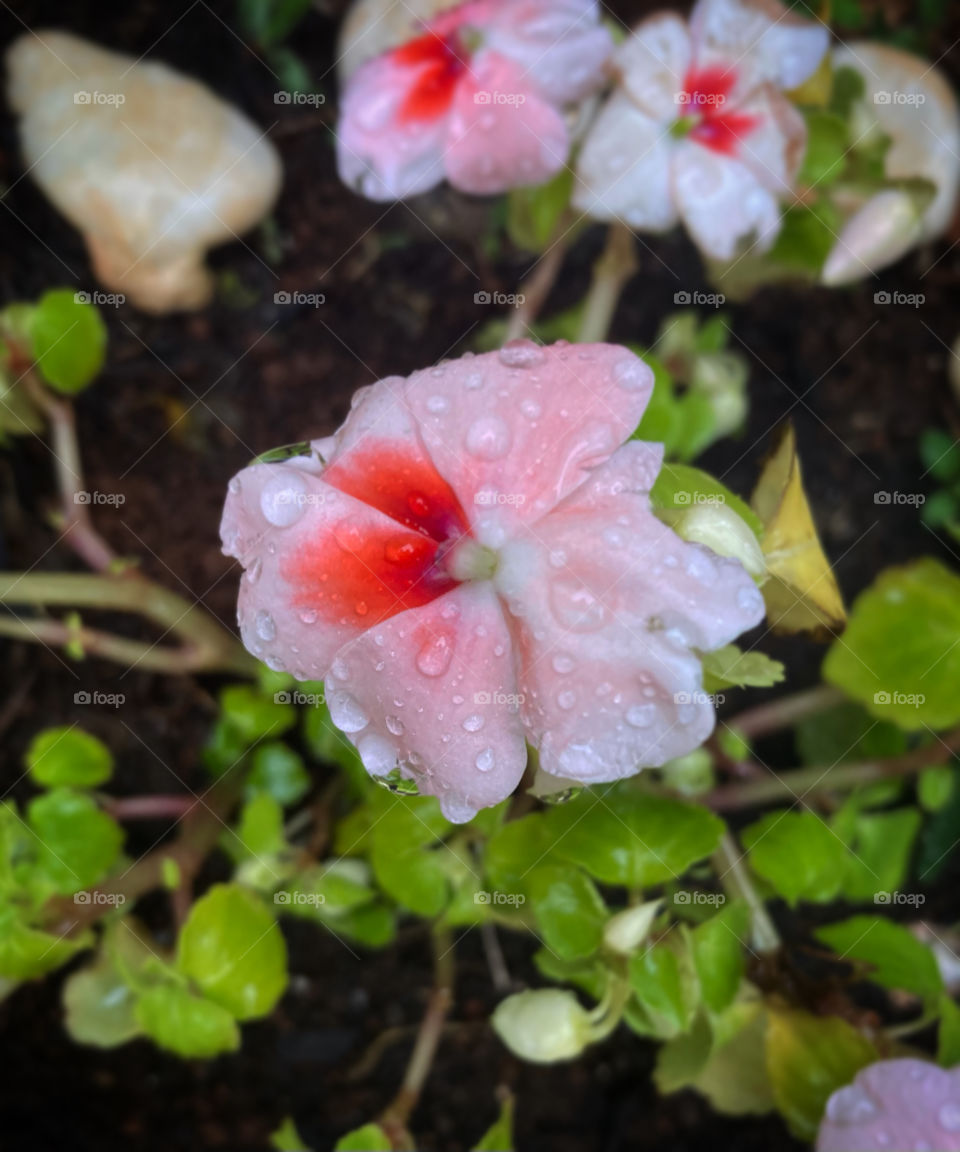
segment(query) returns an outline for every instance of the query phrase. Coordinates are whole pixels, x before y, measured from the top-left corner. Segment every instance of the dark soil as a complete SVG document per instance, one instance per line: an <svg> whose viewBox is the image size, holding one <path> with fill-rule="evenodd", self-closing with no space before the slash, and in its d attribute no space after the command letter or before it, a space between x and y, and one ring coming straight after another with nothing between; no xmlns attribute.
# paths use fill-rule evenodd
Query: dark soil
<svg viewBox="0 0 960 1152"><path fill-rule="evenodd" d="M226 481L248 459L270 447L328 433L341 422L355 388L389 374L403 374L453 353L490 314L473 300L479 289L513 291L526 262L507 253L493 263L485 254L486 208L446 192L388 209L355 198L335 177L332 146L334 36L339 4L322 0L296 33L293 45L331 98L320 111L276 106L272 73L234 32L232 3L26 0L0 12L3 44L28 27L63 26L118 49L155 56L203 79L270 129L283 157L287 177L272 236L257 235L214 254L222 288L215 306L197 316L153 319L125 307L109 310L110 358L101 380L77 404L89 488L125 495L123 507L96 509L97 524L118 551L139 557L146 571L233 623L237 574L218 549L217 528ZM36 1149L265 1149L269 1132L289 1113L317 1152L385 1107L399 1081L410 1043L399 1043L358 1083L348 1073L383 1027L417 1024L431 975L425 935L407 929L394 949L357 958L328 935L296 926L289 930L292 987L273 1019L245 1027L242 1053L207 1064L179 1062L140 1042L107 1054L78 1048L61 1031L57 979L19 990L0 1007L0 1027L7 1056L0 1090L6 1146ZM750 423L741 441L718 446L703 462L737 491L749 491L772 430L787 417L795 421L812 504L846 596L855 596L881 567L925 553L949 556L944 543L922 526L913 507L875 504L876 491L930 492L915 444L925 426L960 427L947 381L948 346L954 341L960 249L942 243L849 292L772 288L731 311L731 326L753 365ZM482 1023L497 1001L475 937L459 944L455 1018L414 1123L422 1149L466 1150L494 1118L496 1086L507 1085L518 1095L517 1146L527 1152L756 1151L796 1148L776 1119L724 1119L691 1093L660 1100L650 1082L655 1049L623 1033L574 1066L537 1069L515 1063ZM74 665L37 647L2 643L0 671L11 701L3 711L1 786L18 794L23 749L39 727L78 719L109 742L119 760L119 792L198 790L206 783L197 753L211 723L214 683L160 678L93 661ZM4 112L0 129L0 183L11 188L0 213L0 292L3 302L33 298L51 286L95 287L81 241L22 174L12 122ZM45 446L19 440L0 456L0 567L57 570L77 567L41 519L53 487ZM708 289L691 247L679 237L649 239L612 331L614 341L649 342L679 290ZM548 312L581 298L601 239L596 229L579 240ZM763 647L789 661L791 689L813 683L823 651L808 640L767 640ZM277 290L325 293L324 306L299 310L272 303ZM75 691L123 692L120 709L76 708ZM874 305L875 290L924 293L919 310ZM506 942L514 974L536 981L525 943ZM957 9L928 48L934 60L958 38ZM131 852L146 851L165 828L141 824L131 831ZM625 1L611 6L626 20L655 5Z"/></svg>

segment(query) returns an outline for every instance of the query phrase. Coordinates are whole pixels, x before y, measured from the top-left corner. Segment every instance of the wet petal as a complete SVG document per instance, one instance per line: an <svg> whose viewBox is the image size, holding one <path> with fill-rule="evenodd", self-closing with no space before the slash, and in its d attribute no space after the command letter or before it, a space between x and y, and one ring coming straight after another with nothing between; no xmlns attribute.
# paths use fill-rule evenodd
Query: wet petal
<svg viewBox="0 0 960 1152"><path fill-rule="evenodd" d="M650 17L639 24L617 51L616 64L623 78L623 86L639 107L649 115L666 125L684 112L678 103L678 94L682 91L691 60L691 47L687 23L675 13L662 13Z"/></svg>

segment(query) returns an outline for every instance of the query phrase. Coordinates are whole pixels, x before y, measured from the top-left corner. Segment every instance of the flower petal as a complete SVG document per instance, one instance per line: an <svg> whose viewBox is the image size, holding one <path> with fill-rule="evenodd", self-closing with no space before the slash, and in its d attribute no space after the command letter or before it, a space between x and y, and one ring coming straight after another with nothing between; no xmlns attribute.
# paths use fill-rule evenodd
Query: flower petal
<svg viewBox="0 0 960 1152"><path fill-rule="evenodd" d="M735 158L752 172L758 182L781 199L794 197L794 181L806 149L807 135L805 122L799 111L772 85L764 84L754 90L749 97L737 106L734 116L750 126L738 136Z"/></svg>
<svg viewBox="0 0 960 1152"><path fill-rule="evenodd" d="M604 77L604 67L613 50L613 40L609 30L600 21L600 9L595 0L515 0L511 3L501 5L484 30L486 44L489 48L521 65L523 72L545 99L560 107L579 101L600 86Z"/></svg>
<svg viewBox="0 0 960 1152"><path fill-rule="evenodd" d="M777 198L759 182L753 172L737 160L686 140L676 149L673 168L674 194L682 218L698 246L706 255L719 260L732 260L741 246L751 239L757 251L764 251L771 245L780 228L781 214Z"/></svg>
<svg viewBox="0 0 960 1152"><path fill-rule="evenodd" d="M566 164L570 147L569 132L559 111L537 94L521 66L494 52L484 50L474 58L472 71L457 86L450 119L445 160L447 176L451 184L462 191L477 195L499 194L513 187L539 184L551 178Z"/></svg>
<svg viewBox="0 0 960 1152"><path fill-rule="evenodd" d="M579 157L574 204L597 220L620 220L635 228L654 231L665 231L677 223L677 213L673 203L670 175L671 158L675 143L664 125L641 111L627 94L617 91L610 97L588 134Z"/></svg>
<svg viewBox="0 0 960 1152"><path fill-rule="evenodd" d="M618 49L615 63L623 78L623 85L635 102L649 115L665 124L673 121L685 111L678 103L678 96L684 89L685 79L691 64L691 46L687 23L675 13L659 13L641 22Z"/></svg>
<svg viewBox="0 0 960 1152"><path fill-rule="evenodd" d="M554 511L504 548L495 584L510 609L528 739L539 748L542 768L554 774L590 782L617 779L692 750L706 738L715 723L712 702L703 692L700 662L691 649L709 650L723 645L763 618L763 599L741 565L681 540L650 512L648 495L663 456L661 447L630 441Z"/></svg>
<svg viewBox="0 0 960 1152"><path fill-rule="evenodd" d="M587 469L605 460L636 429L652 390L653 374L644 363L625 349L609 345L538 346L529 341L517 341L496 352L457 360L411 375L405 395L426 449L438 470L455 492L481 543L498 548L512 522L532 521L546 513L587 478Z"/></svg>
<svg viewBox="0 0 960 1152"><path fill-rule="evenodd" d="M446 817L455 822L468 821L481 808L495 805L512 793L522 777L528 757L518 709L517 689L508 629L490 584L466 584L431 604L396 616L346 646L335 659L325 685L333 721L349 734L371 775L384 776L395 768L417 781L420 792L437 796Z"/></svg>

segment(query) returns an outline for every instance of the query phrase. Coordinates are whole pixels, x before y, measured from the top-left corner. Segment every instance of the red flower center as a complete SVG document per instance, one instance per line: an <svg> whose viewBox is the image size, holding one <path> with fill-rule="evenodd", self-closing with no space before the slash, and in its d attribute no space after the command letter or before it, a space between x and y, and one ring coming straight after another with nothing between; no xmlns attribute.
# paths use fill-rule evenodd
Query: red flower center
<svg viewBox="0 0 960 1152"><path fill-rule="evenodd" d="M736 70L715 66L699 70L691 68L684 81L683 105L686 110L685 119L693 122L688 134L690 138L713 151L730 156L736 155L744 138L758 126L759 118L751 114L725 110L727 101L736 81Z"/></svg>
<svg viewBox="0 0 960 1152"><path fill-rule="evenodd" d="M363 526L344 520L301 548L284 567L284 577L293 587L293 605L302 613L317 613L327 619L372 626L402 611L424 605L451 590L457 584L441 562L453 542L469 534L469 524L456 496L425 455L392 441L365 442L362 448L355 449L326 469L322 477L327 484L382 512L390 523Z"/></svg>
<svg viewBox="0 0 960 1152"><path fill-rule="evenodd" d="M393 52L394 61L416 72L398 111L398 117L401 124L432 121L449 111L456 87L467 67L468 54L456 32L444 37L433 31L428 32L408 42Z"/></svg>

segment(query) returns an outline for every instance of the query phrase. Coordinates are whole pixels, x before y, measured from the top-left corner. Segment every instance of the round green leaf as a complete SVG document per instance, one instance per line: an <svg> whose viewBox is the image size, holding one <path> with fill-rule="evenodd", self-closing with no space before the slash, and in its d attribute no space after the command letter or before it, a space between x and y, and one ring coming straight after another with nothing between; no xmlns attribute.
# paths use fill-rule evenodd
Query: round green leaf
<svg viewBox="0 0 960 1152"><path fill-rule="evenodd" d="M849 854L843 841L814 813L777 811L768 814L744 830L742 836L752 869L772 886L776 892L792 905L801 900L824 903L836 897L842 887Z"/></svg>
<svg viewBox="0 0 960 1152"><path fill-rule="evenodd" d="M48 885L58 893L69 894L94 886L105 877L115 863L123 842L123 831L115 821L100 810L89 796L69 789L60 788L38 797L27 808L27 824L36 837L36 858L35 873L41 885Z"/></svg>
<svg viewBox="0 0 960 1152"><path fill-rule="evenodd" d="M247 789L248 795L254 792L267 792L281 805L293 804L304 796L310 787L310 778L298 753L282 742L274 741L259 745L253 753L251 770L247 778Z"/></svg>
<svg viewBox="0 0 960 1152"><path fill-rule="evenodd" d="M210 1058L225 1052L236 1051L240 1045L240 1034L232 1015L222 1007L189 991L178 984L154 986L142 994L136 1003L135 1014L139 1027L161 1047L185 1058Z"/></svg>
<svg viewBox="0 0 960 1152"><path fill-rule="evenodd" d="M235 885L217 885L194 905L179 937L177 967L199 986L210 1000L225 1008L239 1021L268 1015L284 991L287 981L287 962L285 941L274 917L255 895Z"/></svg>
<svg viewBox="0 0 960 1152"><path fill-rule="evenodd" d="M46 292L31 314L29 327L33 356L45 381L58 391L70 395L80 392L96 377L104 364L107 336L106 328L96 307L84 298L84 294L67 289Z"/></svg>
<svg viewBox="0 0 960 1152"><path fill-rule="evenodd" d="M48 788L63 786L82 788L94 788L109 780L113 770L113 759L109 750L100 740L77 727L65 726L42 730L33 740L26 753L25 761L30 774L35 783Z"/></svg>

